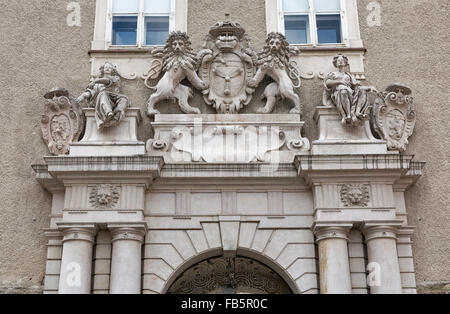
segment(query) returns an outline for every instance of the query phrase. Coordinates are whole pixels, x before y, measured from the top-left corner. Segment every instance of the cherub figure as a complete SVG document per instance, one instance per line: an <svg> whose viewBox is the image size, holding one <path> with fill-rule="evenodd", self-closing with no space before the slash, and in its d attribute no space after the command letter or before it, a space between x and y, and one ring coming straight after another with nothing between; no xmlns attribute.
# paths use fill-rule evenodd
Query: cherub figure
<svg viewBox="0 0 450 314"><path fill-rule="evenodd" d="M258 60L256 64L258 68L256 75L248 83L248 87L255 88L259 85L266 75L272 78L275 82L268 85L265 90L263 97L267 99L266 106L258 110L258 113L268 113L272 112L279 98L289 98L294 104L294 108L289 112L293 114L301 114L301 103L299 97L294 90L301 87L301 81L299 72L294 63L290 61L290 55L291 51L288 43L284 35L272 32L267 36L265 48L258 55ZM294 85L293 80L298 81L297 85Z"/></svg>
<svg viewBox="0 0 450 314"><path fill-rule="evenodd" d="M85 100L88 101L91 106L95 106L95 116L98 128L101 129L111 127L120 123L125 117L125 111L129 104L127 96L120 94L120 77L115 67L111 63L107 62L100 68L100 76L97 78L92 78L85 92L78 97L77 102L79 103Z"/></svg>
<svg viewBox="0 0 450 314"><path fill-rule="evenodd" d="M349 65L348 58L342 54L338 54L333 60L333 64L339 70L328 74L328 75L324 80L324 89L323 104L326 106L336 106L342 118L341 123L344 125L350 125L357 126L361 125L363 121L369 118L370 103L369 92L377 92L375 88L371 86L362 86L351 73L345 71L345 68Z"/></svg>
<svg viewBox="0 0 450 314"><path fill-rule="evenodd" d="M200 114L200 109L189 106L188 99L193 96L192 89L179 83L186 78L189 80L196 89L203 90L208 87L206 83L199 78L196 72L199 66L199 62L191 47L191 42L187 34L183 32L177 31L170 34L164 49L157 49L152 52L153 56L162 57L162 68L163 76L155 87L151 87L146 83L147 87L156 90L149 98L147 112L151 116L160 113L154 106L165 99L177 100L180 108L184 113L193 114Z"/></svg>

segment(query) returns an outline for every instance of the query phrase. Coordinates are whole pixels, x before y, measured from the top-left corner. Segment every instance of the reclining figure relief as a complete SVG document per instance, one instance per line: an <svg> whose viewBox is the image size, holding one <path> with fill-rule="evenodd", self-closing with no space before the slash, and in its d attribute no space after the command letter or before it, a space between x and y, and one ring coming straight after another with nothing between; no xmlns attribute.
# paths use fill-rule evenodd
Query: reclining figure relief
<svg viewBox="0 0 450 314"><path fill-rule="evenodd" d="M374 86L362 86L352 74L344 70L349 64L348 58L341 54L339 54L333 58L333 65L339 70L330 73L325 77L323 85L324 85L323 104L325 106L335 106L338 110L342 118L341 123L344 125L357 126L361 125L364 121L369 119L369 115L371 107L369 93L371 92L378 93Z"/></svg>
<svg viewBox="0 0 450 314"><path fill-rule="evenodd" d="M265 48L258 54L258 59L256 64L258 68L256 75L248 82L248 86L255 89L262 81L266 75L276 81L268 85L265 89L263 97L267 99L265 107L259 109L257 113L271 113L276 105L277 100L286 98L291 100L294 104L294 108L289 112L292 114L301 114L302 108L301 101L295 90L301 87L301 80L300 75L295 63L290 61L291 50L285 36L279 33L271 33L267 36ZM295 85L293 81L298 82Z"/></svg>
<svg viewBox="0 0 450 314"><path fill-rule="evenodd" d="M191 82L194 87L199 90L203 90L208 87L206 83L199 78L196 72L199 66L199 62L191 47L191 42L187 34L183 32L177 31L170 34L164 48L159 48L152 51L152 56L158 58L162 58L162 65L160 73L164 73L162 77L155 87L149 85L148 80L150 77L145 81L146 86L156 91L150 97L147 104L147 115L152 116L160 113L154 106L164 100L170 100L177 101L180 108L184 113L191 114L200 114L200 110L189 105L188 101L193 95L192 89L180 83L186 78Z"/></svg>

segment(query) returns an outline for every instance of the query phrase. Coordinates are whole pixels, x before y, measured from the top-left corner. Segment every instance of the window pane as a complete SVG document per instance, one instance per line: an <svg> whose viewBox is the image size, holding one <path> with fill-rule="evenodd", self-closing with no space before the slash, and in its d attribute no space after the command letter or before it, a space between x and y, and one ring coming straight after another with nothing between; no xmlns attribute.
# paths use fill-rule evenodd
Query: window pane
<svg viewBox="0 0 450 314"><path fill-rule="evenodd" d="M316 12L331 11L340 11L340 0L315 0L314 6Z"/></svg>
<svg viewBox="0 0 450 314"><path fill-rule="evenodd" d="M309 33L310 35L309 24L309 15L285 15L285 32L287 40L290 44L306 44L310 42Z"/></svg>
<svg viewBox="0 0 450 314"><path fill-rule="evenodd" d="M136 45L137 37L137 16L114 16L113 19L112 42L112 45Z"/></svg>
<svg viewBox="0 0 450 314"><path fill-rule="evenodd" d="M139 0L113 0L113 5L112 12L115 13L138 13L139 11Z"/></svg>
<svg viewBox="0 0 450 314"><path fill-rule="evenodd" d="M286 12L300 12L309 11L309 1L307 0L283 0L283 11Z"/></svg>
<svg viewBox="0 0 450 314"><path fill-rule="evenodd" d="M166 41L169 34L169 17L161 17L147 16L145 19L146 44L147 45L163 45Z"/></svg>
<svg viewBox="0 0 450 314"><path fill-rule="evenodd" d="M162 13L169 14L171 11L171 0L145 0L145 8L144 12L147 13Z"/></svg>
<svg viewBox="0 0 450 314"><path fill-rule="evenodd" d="M340 15L317 15L316 19L317 21L318 43L342 43L341 28L341 19Z"/></svg>

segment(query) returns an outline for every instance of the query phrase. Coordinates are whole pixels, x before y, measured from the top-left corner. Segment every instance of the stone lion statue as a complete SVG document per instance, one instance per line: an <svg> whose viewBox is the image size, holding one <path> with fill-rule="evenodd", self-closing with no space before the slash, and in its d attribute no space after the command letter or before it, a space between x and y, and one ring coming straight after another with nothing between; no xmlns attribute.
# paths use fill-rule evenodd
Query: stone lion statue
<svg viewBox="0 0 450 314"><path fill-rule="evenodd" d="M200 79L196 72L199 66L199 62L191 47L191 42L188 35L183 32L177 31L170 34L164 48L156 49L151 54L158 58L162 58L162 68L161 73L165 73L155 87L149 86L146 79L146 86L156 91L149 97L147 112L150 116L160 113L155 109L155 105L164 100L170 99L178 102L179 107L184 113L193 114L200 114L200 109L189 106L188 99L193 96L192 89L179 83L186 78L187 78L196 89L203 90L207 88L207 84Z"/></svg>
<svg viewBox="0 0 450 314"><path fill-rule="evenodd" d="M290 62L290 55L291 51L288 43L284 35L272 32L267 37L266 44L261 52L257 56L257 60L256 64L258 68L256 75L248 83L248 87L255 88L259 85L266 75L272 78L275 82L268 85L265 90L262 98L267 100L265 107L259 109L257 113L268 113L272 112L279 98L289 98L294 104L294 108L289 112L293 114L301 114L301 104L299 96L296 94L295 89L300 88L301 84L300 74L295 65L295 62ZM299 82L295 86L293 80Z"/></svg>

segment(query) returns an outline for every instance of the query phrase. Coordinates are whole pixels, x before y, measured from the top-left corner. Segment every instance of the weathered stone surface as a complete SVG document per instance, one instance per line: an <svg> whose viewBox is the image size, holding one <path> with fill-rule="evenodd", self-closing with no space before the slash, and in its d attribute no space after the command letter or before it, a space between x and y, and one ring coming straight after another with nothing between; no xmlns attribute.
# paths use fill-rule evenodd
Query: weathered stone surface
<svg viewBox="0 0 450 314"><path fill-rule="evenodd" d="M417 293L422 294L450 294L450 282L446 281L442 282L425 282L417 284Z"/></svg>

